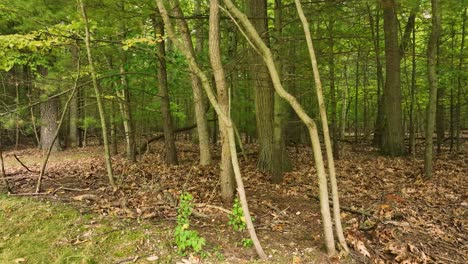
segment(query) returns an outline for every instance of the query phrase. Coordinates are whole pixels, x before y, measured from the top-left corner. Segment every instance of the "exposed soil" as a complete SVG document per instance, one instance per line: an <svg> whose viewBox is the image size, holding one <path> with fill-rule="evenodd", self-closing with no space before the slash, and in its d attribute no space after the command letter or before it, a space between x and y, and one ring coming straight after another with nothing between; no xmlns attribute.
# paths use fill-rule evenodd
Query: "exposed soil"
<svg viewBox="0 0 468 264"><path fill-rule="evenodd" d="M352 250L351 256L347 258L326 258L321 232L321 219L318 201L318 187L310 149L304 146L291 148L289 153L294 166L293 171L286 173L284 181L281 185L269 184L268 177L255 169L255 146L249 144L247 148L249 161L240 160L249 202L259 237L271 262L288 263L467 263L468 257L467 177L468 172L466 152L455 156L445 153L438 156L434 166L434 178L422 179L422 161L420 157L387 158L379 156L375 149L364 146L351 147L346 145L341 159L336 162L345 235ZM43 185L44 194L36 196L42 199L53 199L79 207L84 213L88 212L137 219L148 219L171 226L175 225L178 197L184 191L190 192L195 198L196 209L192 218L193 225L208 242L208 247L224 255L225 262L234 263L246 262L255 258L255 252L240 245L240 240L248 234L233 231L228 225L227 210L231 210L230 205L224 205L219 198L218 166L202 167L197 165L198 156L196 146L190 143L178 143L180 166L164 166L161 143L154 143L150 153L146 153L135 165L124 160L123 155L117 155L113 160L119 188L114 190L108 186L104 164L99 147L69 150L53 155ZM38 173L29 172L14 159L13 155L17 155L31 171L39 171L41 153L34 149L5 151L7 173L16 194L34 193ZM213 253L205 262L214 262Z"/></svg>

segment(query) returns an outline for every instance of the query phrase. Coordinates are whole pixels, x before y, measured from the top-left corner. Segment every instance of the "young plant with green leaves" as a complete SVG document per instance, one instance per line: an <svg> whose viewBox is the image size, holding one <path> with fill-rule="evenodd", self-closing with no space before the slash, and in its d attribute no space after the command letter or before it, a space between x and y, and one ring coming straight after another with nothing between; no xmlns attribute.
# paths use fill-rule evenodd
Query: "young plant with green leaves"
<svg viewBox="0 0 468 264"><path fill-rule="evenodd" d="M190 217L192 213L193 207L193 202L192 204L193 196L187 192L181 194L177 218L177 225L175 229L174 235L175 243L177 246L180 254L185 254L187 250L191 249L195 252L200 252L205 244L206 242L204 238L199 236L198 231L190 229Z"/></svg>

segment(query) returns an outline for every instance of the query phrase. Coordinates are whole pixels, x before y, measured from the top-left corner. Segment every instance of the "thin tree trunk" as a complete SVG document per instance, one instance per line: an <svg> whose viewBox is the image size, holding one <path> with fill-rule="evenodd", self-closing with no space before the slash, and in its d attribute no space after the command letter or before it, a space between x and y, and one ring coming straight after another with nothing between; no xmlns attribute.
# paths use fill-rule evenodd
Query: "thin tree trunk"
<svg viewBox="0 0 468 264"><path fill-rule="evenodd" d="M461 37L461 43L460 50L459 54L460 54L458 66L457 89L457 101L455 115L455 128L456 140L455 144L457 153L460 152L461 147L460 140L461 125L460 122L462 100L462 91L463 87L462 82L464 74L463 72L464 56L465 41L466 31L466 26L467 8L465 7L463 14L462 32Z"/></svg>
<svg viewBox="0 0 468 264"><path fill-rule="evenodd" d="M308 129L312 145L318 178L320 193L320 204L325 237L325 243L329 254L334 255L336 251L335 250L332 225L328 196L327 178L324 165L316 123L307 114L294 96L285 91L281 83L271 51L263 41L258 33L245 15L238 10L230 0L224 0L225 3L229 12L240 24L245 31L246 36L257 49L262 56L268 68L272 80L273 86L278 94L291 105Z"/></svg>
<svg viewBox="0 0 468 264"><path fill-rule="evenodd" d="M47 164L55 142L56 142L59 135L60 131L61 128L66 115L69 108L70 103L75 96L75 94L78 88L78 82L80 75L80 68L81 68L80 64L79 59L76 61L77 71L77 76L75 80L73 88L69 97L63 109L64 109L60 118L53 136L45 154L42 162L39 176L37 181L35 193L40 193L42 184L42 180L46 170Z"/></svg>
<svg viewBox="0 0 468 264"><path fill-rule="evenodd" d="M216 84L218 104L224 115L229 116L229 96L223 67L221 59L220 48L219 14L218 0L210 0L210 7L209 32L209 49L210 59ZM221 185L221 196L224 202L232 202L234 195L234 190L235 188L233 171L230 153L228 129L224 123L220 122L219 129L222 147L221 154L221 163L220 161L221 173L220 177Z"/></svg>
<svg viewBox="0 0 468 264"><path fill-rule="evenodd" d="M79 98L78 97L79 93L77 93L72 99L70 103L69 116L69 125L68 142L68 146L72 148L73 148L77 147L79 143L78 132L78 102ZM77 65L78 61L78 49L74 44L71 48L71 53L72 57L73 65Z"/></svg>
<svg viewBox="0 0 468 264"><path fill-rule="evenodd" d="M176 165L178 164L177 152L175 142L175 136L174 131L173 120L170 109L170 102L168 85L167 80L167 75L165 41L157 42L156 50L157 56L157 65L158 63L157 71L158 81L159 95L161 99L161 105L160 107L162 115L163 123L163 127L165 143L165 160L167 164ZM157 38L165 35L163 22L160 17L156 16L153 19L153 25L155 32Z"/></svg>
<svg viewBox="0 0 468 264"><path fill-rule="evenodd" d="M439 0L431 0L432 8L432 28L427 51L428 75L428 79L430 90L429 101L427 110L425 146L424 167L425 178L432 178L433 154L433 137L435 118L437 103L437 93L438 79L436 65L437 67L437 46L439 41L441 28L441 15L440 11Z"/></svg>
<svg viewBox="0 0 468 264"><path fill-rule="evenodd" d="M210 149L209 144L209 133L206 114L203 99L203 95L201 86L199 78L193 73L191 73L191 77L193 92L195 108L195 112L197 123L197 128L199 140L200 154L200 165L205 166L210 165L212 161ZM174 3L173 11L174 15L178 17L177 22L182 38L184 45L188 46L192 56L195 57L195 53L189 29L180 6L179 0L172 0Z"/></svg>
<svg viewBox="0 0 468 264"><path fill-rule="evenodd" d="M94 67L93 59L91 49L89 28L87 14L82 0L79 0L80 10L81 8L81 14L84 22L85 30L85 43L86 47L89 66L91 74L92 81L94 89L100 117L104 147L105 151L106 167L109 181L112 187L115 187L114 174L113 176L112 162L110 153L109 142L107 132L106 116L105 115L103 102L101 96L101 94L97 79L97 75L96 71Z"/></svg>
<svg viewBox="0 0 468 264"><path fill-rule="evenodd" d="M284 172L291 170L291 164L286 152L285 143L285 125L287 121L288 112L284 100L276 93L274 93L274 106L273 129L272 162L270 170L271 170L271 183L278 183L282 182ZM274 45L278 51L282 48L282 43L283 11L282 0L275 0L275 27L276 41ZM277 51L275 60L281 79L283 74L283 62L282 62L278 52Z"/></svg>
<svg viewBox="0 0 468 264"><path fill-rule="evenodd" d="M356 60L356 66L355 73L356 71L355 80L355 95L354 102L355 100L354 107L354 132L355 144L359 143L358 142L358 106L359 92L358 94L359 88L359 68L360 52L360 48L359 46Z"/></svg>
<svg viewBox="0 0 468 264"><path fill-rule="evenodd" d="M415 24L413 24L412 35L412 66L411 81L410 102L409 125L409 152L412 154L413 158L416 154L415 141L415 135L414 106L416 98L415 99L416 89L416 35L416 31Z"/></svg>
<svg viewBox="0 0 468 264"><path fill-rule="evenodd" d="M329 130L326 109L323 96L321 79L320 78L318 66L308 22L303 12L301 4L299 0L295 0L296 5L300 18L302 22L307 42L316 85L316 90L321 120L325 143L330 182L332 194L333 208L333 214L335 225L336 233L341 246L347 252L349 252L342 228L338 190L335 167Z"/></svg>
<svg viewBox="0 0 468 264"><path fill-rule="evenodd" d="M339 137L336 120L337 111L337 107L335 83L335 66L334 43L334 39L333 35L334 31L334 20L333 16L330 16L329 21L329 67L330 89L331 111L331 130L332 138L333 142L332 142L334 158L339 159L340 158L339 153Z"/></svg>
<svg viewBox="0 0 468 264"><path fill-rule="evenodd" d="M2 145L1 138L0 141L0 164L1 174L0 176L2 177L5 188L8 193L11 193L12 191L10 187L9 183L6 177L6 173L5 171L3 155Z"/></svg>
<svg viewBox="0 0 468 264"><path fill-rule="evenodd" d="M52 152L60 151L61 149L59 142L53 140L54 134L57 129L58 107L59 102L57 98L53 98L40 104L41 120L41 131L40 135L41 149L46 152L52 144ZM40 71L42 76L47 76L47 68L41 68Z"/></svg>
<svg viewBox="0 0 468 264"><path fill-rule="evenodd" d="M375 26L374 25L374 18L371 12L369 5L367 3L367 10L368 10L371 34L373 41L376 63L377 71L377 111L375 124L374 129L374 133L373 144L377 146L381 145L382 138L383 122L383 105L382 101L381 90L384 85L384 80L383 75L382 64L380 58L380 25L379 27L380 16L379 7L377 7Z"/></svg>
<svg viewBox="0 0 468 264"><path fill-rule="evenodd" d="M183 53L189 64L191 71L200 79L204 89L208 96L208 98L219 118L224 124L228 130L229 141L232 163L237 186L237 190L248 231L252 240L257 253L261 259L266 259L267 257L262 248L259 241L254 228L248 206L244 187L238 161L233 128L232 121L229 116L225 115L218 103L210 85L208 78L202 71L195 60L195 57L191 51L189 43L185 42L181 43L175 35L167 12L164 6L163 0L156 0L160 12L166 27L167 33L174 43Z"/></svg>

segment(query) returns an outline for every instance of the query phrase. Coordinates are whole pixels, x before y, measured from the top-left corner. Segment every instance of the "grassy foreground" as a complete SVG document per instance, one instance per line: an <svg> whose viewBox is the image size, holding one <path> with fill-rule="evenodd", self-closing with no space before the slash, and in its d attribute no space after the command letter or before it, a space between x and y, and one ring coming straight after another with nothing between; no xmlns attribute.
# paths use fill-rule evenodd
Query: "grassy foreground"
<svg viewBox="0 0 468 264"><path fill-rule="evenodd" d="M123 263L138 259L138 263L169 263L173 261L173 250L167 242L172 237L169 229L152 224L138 223L128 220L104 218L86 214L81 214L78 210L62 204L56 204L46 201L36 201L31 199L7 197L0 195L0 263L119 263Z"/></svg>

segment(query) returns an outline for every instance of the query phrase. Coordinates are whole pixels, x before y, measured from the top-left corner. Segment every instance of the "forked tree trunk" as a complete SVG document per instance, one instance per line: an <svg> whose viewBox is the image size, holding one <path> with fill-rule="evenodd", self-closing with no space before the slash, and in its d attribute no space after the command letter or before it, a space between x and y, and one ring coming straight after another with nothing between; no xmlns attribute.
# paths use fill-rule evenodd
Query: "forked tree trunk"
<svg viewBox="0 0 468 264"><path fill-rule="evenodd" d="M433 154L433 137L437 100L437 90L438 80L436 68L437 55L437 45L440 37L441 27L441 15L440 11L439 0L431 0L432 8L432 28L427 51L428 75L428 79L430 90L428 105L426 111L427 111L425 143L424 168L425 178L432 178Z"/></svg>
<svg viewBox="0 0 468 264"><path fill-rule="evenodd" d="M320 204L326 245L328 254L333 255L336 253L333 234L332 223L328 198L329 197L327 184L327 180L317 128L315 121L309 117L295 97L288 93L283 87L277 71L271 51L263 41L253 26L245 15L238 10L230 0L224 0L225 3L229 12L245 30L246 35L262 56L269 70L273 85L276 91L283 99L287 101L307 127L312 145L318 178L320 193Z"/></svg>
<svg viewBox="0 0 468 264"><path fill-rule="evenodd" d="M210 59L216 84L218 104L223 114L229 117L230 116L229 101L229 93L226 82L225 75L221 59L220 48L219 14L218 0L210 0L210 7L209 30L209 49ZM221 160L220 164L221 170L220 180L221 184L221 193L222 199L226 202L231 202L233 199L235 186L229 143L229 138L228 129L224 123L220 121L219 129L222 147L221 154Z"/></svg>
<svg viewBox="0 0 468 264"><path fill-rule="evenodd" d="M193 73L191 73L191 77L193 93L195 108L195 113L197 124L197 129L199 141L200 153L200 165L205 166L210 165L212 161L210 149L209 144L209 133L207 121L206 113L203 100L203 94L199 78ZM174 14L177 18L178 16L177 23L184 44L190 48L189 50L192 56L195 57L195 53L190 33L187 22L184 18L184 15L181 8L178 0L171 0L174 4L173 9Z"/></svg>
<svg viewBox="0 0 468 264"><path fill-rule="evenodd" d="M190 69L200 80L211 104L218 115L219 119L224 123L228 131L231 159L237 186L237 190L248 231L252 240L257 253L261 259L266 259L267 257L262 248L259 241L254 228L250 214L245 193L243 182L237 157L237 154L235 142L235 136L232 121L221 109L214 94L207 77L199 67L191 50L188 42L181 43L175 35L169 16L164 5L163 0L156 0L157 5L161 14L167 30L167 33L174 43L184 55L189 65Z"/></svg>
<svg viewBox="0 0 468 264"><path fill-rule="evenodd" d="M321 79L320 78L318 66L308 22L303 12L301 4L299 0L295 0L296 6L303 25L304 31L308 46L316 85L316 90L322 126L324 137L329 175L332 194L333 208L333 217L334 217L336 233L341 246L347 252L349 252L343 232L341 221L339 198L333 154L328 124L326 109L323 96Z"/></svg>
<svg viewBox="0 0 468 264"><path fill-rule="evenodd" d="M81 14L84 22L85 30L85 42L87 53L89 66L93 85L94 89L100 117L102 132L103 141L105 152L106 167L109 181L112 187L115 187L114 174L113 176L112 162L110 152L109 141L107 133L108 132L107 128L105 112L104 111L104 107L99 86L97 79L97 75L96 71L94 67L93 59L91 49L90 38L90 34L89 29L88 20L85 7L82 0L79 0L80 10L81 8Z"/></svg>

